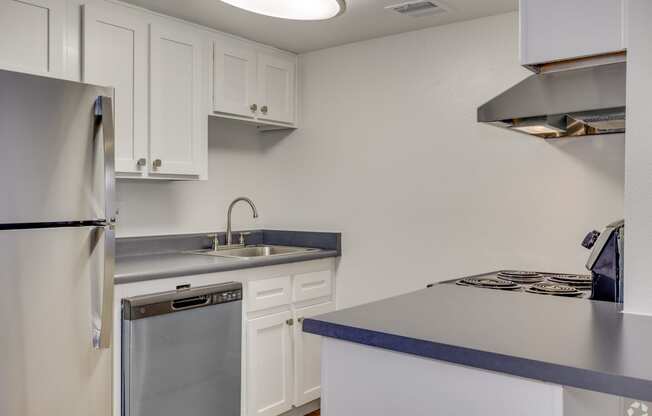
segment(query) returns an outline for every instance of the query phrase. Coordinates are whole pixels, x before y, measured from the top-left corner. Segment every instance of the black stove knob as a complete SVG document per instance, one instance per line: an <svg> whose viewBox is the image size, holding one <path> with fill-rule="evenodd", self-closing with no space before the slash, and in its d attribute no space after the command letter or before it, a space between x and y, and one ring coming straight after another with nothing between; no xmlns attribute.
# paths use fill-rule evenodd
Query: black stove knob
<svg viewBox="0 0 652 416"><path fill-rule="evenodd" d="M589 232L584 239L581 244L584 248L591 249L594 245L599 237L601 233L597 231L593 231Z"/></svg>

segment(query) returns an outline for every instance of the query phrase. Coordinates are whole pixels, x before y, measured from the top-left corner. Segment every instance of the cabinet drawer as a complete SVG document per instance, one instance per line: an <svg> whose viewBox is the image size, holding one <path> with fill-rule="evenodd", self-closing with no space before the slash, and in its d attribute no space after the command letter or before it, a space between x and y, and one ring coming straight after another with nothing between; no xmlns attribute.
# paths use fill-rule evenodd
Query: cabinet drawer
<svg viewBox="0 0 652 416"><path fill-rule="evenodd" d="M248 312L256 311L291 304L291 285L289 276L283 276L283 277L254 281L248 283L247 300Z"/></svg>
<svg viewBox="0 0 652 416"><path fill-rule="evenodd" d="M293 291L293 301L298 302L328 296L332 293L332 278L330 270L325 270L323 271L319 271L296 275L294 280Z"/></svg>

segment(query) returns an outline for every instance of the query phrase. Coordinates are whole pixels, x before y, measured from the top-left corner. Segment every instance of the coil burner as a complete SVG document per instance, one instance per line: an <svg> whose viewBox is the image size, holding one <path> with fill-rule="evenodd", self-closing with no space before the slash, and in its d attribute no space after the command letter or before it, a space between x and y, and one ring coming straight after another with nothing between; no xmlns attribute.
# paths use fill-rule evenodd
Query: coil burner
<svg viewBox="0 0 652 416"><path fill-rule="evenodd" d="M517 290L521 288L520 285L513 282L492 278L466 278L455 282L459 285L477 287L482 288L504 290Z"/></svg>
<svg viewBox="0 0 652 416"><path fill-rule="evenodd" d="M584 294L576 288L563 284L556 283L550 282L535 283L525 290L530 293L546 295L562 296L575 297L581 296Z"/></svg>
<svg viewBox="0 0 652 416"><path fill-rule="evenodd" d="M544 281L544 277L540 273L536 272L526 271L519 271L505 270L497 273L497 277L502 280L508 281L519 284L530 284L542 282Z"/></svg>
<svg viewBox="0 0 652 416"><path fill-rule="evenodd" d="M592 285L592 276L588 275L561 274L560 274L545 274L546 279L550 282L557 283L573 287L579 290L590 290Z"/></svg>

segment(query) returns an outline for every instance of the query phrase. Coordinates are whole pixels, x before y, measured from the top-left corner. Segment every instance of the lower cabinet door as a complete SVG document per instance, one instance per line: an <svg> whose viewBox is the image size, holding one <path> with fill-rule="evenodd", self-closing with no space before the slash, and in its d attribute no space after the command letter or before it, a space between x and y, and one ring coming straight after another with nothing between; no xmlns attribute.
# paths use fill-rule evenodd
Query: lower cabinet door
<svg viewBox="0 0 652 416"><path fill-rule="evenodd" d="M275 416L292 409L292 335L291 330L293 323L291 311L271 315L249 320L247 324L247 343L248 347L247 362L247 415L252 416Z"/></svg>
<svg viewBox="0 0 652 416"><path fill-rule="evenodd" d="M335 310L335 306L333 302L329 302L295 310L294 319L296 323L293 328L295 353L294 358L294 375L295 379L294 396L294 406L300 406L316 399L320 398L321 370L321 337L303 332L302 327L303 319L330 312Z"/></svg>

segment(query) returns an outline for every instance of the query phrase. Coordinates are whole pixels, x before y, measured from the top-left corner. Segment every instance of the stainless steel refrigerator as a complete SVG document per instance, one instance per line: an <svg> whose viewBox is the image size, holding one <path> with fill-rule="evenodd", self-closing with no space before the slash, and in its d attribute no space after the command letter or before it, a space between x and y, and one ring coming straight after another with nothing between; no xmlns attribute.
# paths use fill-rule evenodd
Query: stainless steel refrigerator
<svg viewBox="0 0 652 416"><path fill-rule="evenodd" d="M112 106L112 89L0 70L0 416L110 416L112 409L111 385L112 371L111 362L115 208L114 149Z"/></svg>

